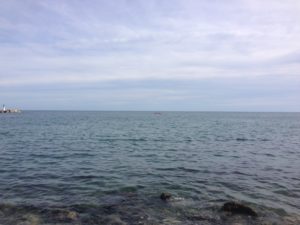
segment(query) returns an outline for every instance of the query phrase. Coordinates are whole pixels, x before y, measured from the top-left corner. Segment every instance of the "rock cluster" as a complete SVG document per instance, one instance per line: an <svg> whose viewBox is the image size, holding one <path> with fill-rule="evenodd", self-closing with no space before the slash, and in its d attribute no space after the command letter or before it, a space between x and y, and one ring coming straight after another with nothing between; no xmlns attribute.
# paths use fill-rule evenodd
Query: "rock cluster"
<svg viewBox="0 0 300 225"><path fill-rule="evenodd" d="M251 208L248 206L244 205L240 203L234 202L230 201L232 202L227 202L222 206L221 210L232 213L233 214L240 214L252 216L256 217L258 216L256 212Z"/></svg>
<svg viewBox="0 0 300 225"><path fill-rule="evenodd" d="M169 200L172 196L170 193L164 192L162 194L161 192L160 199L164 201L165 201Z"/></svg>

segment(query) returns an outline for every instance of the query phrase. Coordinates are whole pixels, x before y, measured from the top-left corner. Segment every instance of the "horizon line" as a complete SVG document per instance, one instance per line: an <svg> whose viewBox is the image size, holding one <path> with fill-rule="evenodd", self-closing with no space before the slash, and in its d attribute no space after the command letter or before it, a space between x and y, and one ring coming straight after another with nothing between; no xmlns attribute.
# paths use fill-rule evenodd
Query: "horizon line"
<svg viewBox="0 0 300 225"><path fill-rule="evenodd" d="M104 110L92 109L26 109L22 110L21 108L21 111L55 111L60 112L58 111L73 112L194 112L213 113L300 113L300 111L250 111L244 110L246 111L240 110L242 111L234 110L122 110L102 109Z"/></svg>

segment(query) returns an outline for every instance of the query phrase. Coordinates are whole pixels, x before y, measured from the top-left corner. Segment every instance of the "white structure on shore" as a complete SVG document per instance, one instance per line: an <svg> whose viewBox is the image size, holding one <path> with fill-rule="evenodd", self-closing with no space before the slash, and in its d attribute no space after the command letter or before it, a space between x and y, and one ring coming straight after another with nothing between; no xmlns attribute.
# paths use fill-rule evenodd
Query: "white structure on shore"
<svg viewBox="0 0 300 225"><path fill-rule="evenodd" d="M5 105L4 103L2 109L0 109L0 113L17 113L22 112L18 109L6 109Z"/></svg>

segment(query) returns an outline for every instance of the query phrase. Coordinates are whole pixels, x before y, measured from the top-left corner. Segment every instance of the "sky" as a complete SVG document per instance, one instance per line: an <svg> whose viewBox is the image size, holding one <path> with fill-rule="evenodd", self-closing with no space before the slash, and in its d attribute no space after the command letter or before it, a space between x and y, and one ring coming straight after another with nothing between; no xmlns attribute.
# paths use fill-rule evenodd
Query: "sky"
<svg viewBox="0 0 300 225"><path fill-rule="evenodd" d="M6 104L7 108L15 108L40 110L142 110L213 111L300 111L300 0L160 0L85 0L21 0L0 0L0 104Z"/></svg>

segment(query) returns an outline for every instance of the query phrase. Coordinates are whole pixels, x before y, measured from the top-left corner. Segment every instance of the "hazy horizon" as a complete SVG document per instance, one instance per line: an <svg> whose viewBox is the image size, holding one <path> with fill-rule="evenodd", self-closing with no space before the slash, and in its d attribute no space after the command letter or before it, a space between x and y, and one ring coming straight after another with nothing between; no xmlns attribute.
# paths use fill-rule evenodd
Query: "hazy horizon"
<svg viewBox="0 0 300 225"><path fill-rule="evenodd" d="M89 4L78 0L53 2L48 0L44 1L22 0L1 1L0 14L0 104L6 104L7 108L14 108L38 110L146 111L195 111L300 112L300 2L296 0L279 1L269 0L265 1L251 0L210 1L206 0L144 1L89 1Z"/></svg>
<svg viewBox="0 0 300 225"><path fill-rule="evenodd" d="M22 113L22 111L40 111L65 112L144 112L163 113L171 112L196 113L300 113L300 111L229 111L231 110L225 111L217 111L201 110L203 111L197 110L157 110L153 109L149 110L137 110L133 109L129 110L115 109L116 110L105 109L101 110L93 109L37 109L39 108L33 109L28 109L24 108L26 109L20 109Z"/></svg>

